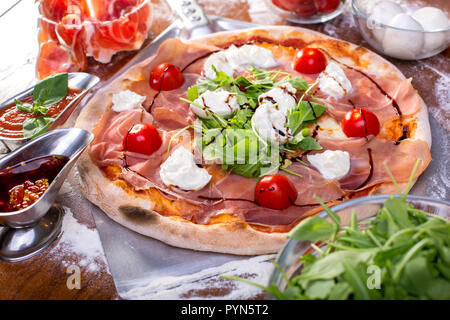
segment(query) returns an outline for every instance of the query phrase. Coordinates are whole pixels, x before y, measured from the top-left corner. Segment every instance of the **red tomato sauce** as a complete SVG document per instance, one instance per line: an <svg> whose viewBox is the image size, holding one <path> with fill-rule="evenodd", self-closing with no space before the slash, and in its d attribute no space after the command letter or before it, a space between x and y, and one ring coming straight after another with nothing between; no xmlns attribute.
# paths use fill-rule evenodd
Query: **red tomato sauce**
<svg viewBox="0 0 450 320"><path fill-rule="evenodd" d="M15 103L14 103L4 107L0 110L0 137L7 138L23 138L23 125L24 121L28 118L33 118L37 116L33 113L23 112L17 109ZM60 114L67 106L70 102L76 98L80 91L75 89L69 89L66 97L62 100L56 104L50 106L47 114L45 115L55 118L57 118ZM33 102L31 94L19 100L23 102L32 104Z"/></svg>

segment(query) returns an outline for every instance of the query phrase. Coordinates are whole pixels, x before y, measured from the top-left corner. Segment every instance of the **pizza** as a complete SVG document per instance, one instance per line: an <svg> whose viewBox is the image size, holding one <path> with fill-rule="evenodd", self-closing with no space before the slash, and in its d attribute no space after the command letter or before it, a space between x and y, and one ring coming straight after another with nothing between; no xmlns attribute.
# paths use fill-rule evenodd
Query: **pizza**
<svg viewBox="0 0 450 320"><path fill-rule="evenodd" d="M136 65L95 94L79 115L75 126L93 131L95 139L78 163L81 185L86 197L119 223L137 232L174 246L196 250L248 255L277 252L286 240L287 233L301 220L322 211L320 202L330 206L354 198L375 194L395 193L400 188L405 188L412 173L414 182L430 163L431 136L426 105L411 84L396 67L367 49L306 29L283 26L275 26L241 31L221 32L190 41L167 39L155 55Z"/></svg>

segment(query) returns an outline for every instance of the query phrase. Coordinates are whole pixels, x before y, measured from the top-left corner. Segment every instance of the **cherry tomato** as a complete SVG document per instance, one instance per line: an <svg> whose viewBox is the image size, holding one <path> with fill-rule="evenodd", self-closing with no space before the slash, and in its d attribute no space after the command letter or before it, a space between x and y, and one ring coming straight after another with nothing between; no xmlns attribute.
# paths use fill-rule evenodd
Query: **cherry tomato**
<svg viewBox="0 0 450 320"><path fill-rule="evenodd" d="M184 82L184 77L182 73L175 65L168 63L162 63L153 69L150 75L150 84L151 88L158 91L162 90L167 91L173 90L181 87Z"/></svg>
<svg viewBox="0 0 450 320"><path fill-rule="evenodd" d="M156 128L150 124L144 123L140 123L134 125L128 132L125 136L123 142L123 146L124 150L143 154L150 155L160 148L162 140Z"/></svg>
<svg viewBox="0 0 450 320"><path fill-rule="evenodd" d="M277 210L281 210L286 209L295 203L297 196L297 192L294 186L291 182L286 176L278 174L268 175L261 177L257 184L255 188L255 200L258 205L268 208Z"/></svg>
<svg viewBox="0 0 450 320"><path fill-rule="evenodd" d="M318 11L324 14L328 14L335 11L339 6L341 1L342 0L314 0L315 6Z"/></svg>
<svg viewBox="0 0 450 320"><path fill-rule="evenodd" d="M327 61L325 56L319 49L313 48L302 48L297 54L294 60L293 65L294 70L301 73L308 74L316 74L321 72L326 69Z"/></svg>
<svg viewBox="0 0 450 320"><path fill-rule="evenodd" d="M362 108L356 108L346 113L344 117L341 122L341 126L344 133L349 137L365 137L369 135L377 136L380 131L380 124L378 119L376 115L370 111L366 109Z"/></svg>

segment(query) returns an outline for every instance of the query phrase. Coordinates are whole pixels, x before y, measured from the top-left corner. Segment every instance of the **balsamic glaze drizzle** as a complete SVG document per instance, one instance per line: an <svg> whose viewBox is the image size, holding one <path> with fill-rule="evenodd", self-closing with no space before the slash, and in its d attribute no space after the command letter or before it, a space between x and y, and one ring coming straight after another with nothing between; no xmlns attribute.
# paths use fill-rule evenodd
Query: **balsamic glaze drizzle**
<svg viewBox="0 0 450 320"><path fill-rule="evenodd" d="M375 80L364 72L358 69L341 62L333 57L329 53L324 50L323 50L329 57L331 59L339 64L344 66L361 74L372 82L382 94L388 97L391 101L393 106L396 110L397 114L401 117L402 113L398 104L395 99L384 90Z"/></svg>
<svg viewBox="0 0 450 320"><path fill-rule="evenodd" d="M310 101L307 101L308 104L315 119L316 121L318 118Z"/></svg>

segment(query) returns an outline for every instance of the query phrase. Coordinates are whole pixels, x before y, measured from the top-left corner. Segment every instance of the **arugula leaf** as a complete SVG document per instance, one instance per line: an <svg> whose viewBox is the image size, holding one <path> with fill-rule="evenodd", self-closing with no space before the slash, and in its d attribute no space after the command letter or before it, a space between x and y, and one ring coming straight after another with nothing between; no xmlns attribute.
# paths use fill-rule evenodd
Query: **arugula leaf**
<svg viewBox="0 0 450 320"><path fill-rule="evenodd" d="M409 292L417 296L425 298L423 289L427 287L429 282L433 279L433 276L430 269L426 258L422 256L418 256L407 263L405 267L401 277L400 282L405 289Z"/></svg>
<svg viewBox="0 0 450 320"><path fill-rule="evenodd" d="M28 118L24 121L23 126L23 134L25 138L31 139L36 137L46 132L49 126L53 123L55 119L51 117L39 116L41 117L32 118Z"/></svg>
<svg viewBox="0 0 450 320"><path fill-rule="evenodd" d="M335 281L333 280L319 280L315 281L311 281L305 291L305 295L312 299L323 299L327 297L330 293L332 289L335 285Z"/></svg>
<svg viewBox="0 0 450 320"><path fill-rule="evenodd" d="M234 116L228 120L232 128L247 129L251 129L251 118L253 115L253 111L248 109L244 109L240 108L241 109L238 109Z"/></svg>
<svg viewBox="0 0 450 320"><path fill-rule="evenodd" d="M427 283L426 292L427 296L435 300L450 300L450 281L440 278L436 278L431 280Z"/></svg>
<svg viewBox="0 0 450 320"><path fill-rule="evenodd" d="M331 300L346 300L352 292L352 288L350 286L347 282L338 282L338 283L334 285L330 292L328 299Z"/></svg>
<svg viewBox="0 0 450 320"><path fill-rule="evenodd" d="M41 81L34 87L33 94L33 101L35 105L42 106L48 106L57 103L66 97L68 90L68 73L60 73L51 76Z"/></svg>
<svg viewBox="0 0 450 320"><path fill-rule="evenodd" d="M255 164L239 164L229 165L228 167L230 170L230 172L249 178L253 178L258 177L261 175L261 169L262 165L261 163L257 163Z"/></svg>
<svg viewBox="0 0 450 320"><path fill-rule="evenodd" d="M352 288L353 293L355 297L355 299L360 300L368 300L370 297L366 284L366 278L359 273L354 266L347 261L343 261L342 263L345 270L343 277Z"/></svg>
<svg viewBox="0 0 450 320"><path fill-rule="evenodd" d="M312 123L315 123L318 118L326 111L326 107L317 103L306 101L301 101L296 107L289 112L287 118L288 118L288 122L287 126L292 134L295 135L299 130Z"/></svg>
<svg viewBox="0 0 450 320"><path fill-rule="evenodd" d="M309 136L301 140L296 146L297 150L299 148L306 151L307 150L322 150L323 148L315 139Z"/></svg>
<svg viewBox="0 0 450 320"><path fill-rule="evenodd" d="M342 251L336 251L316 260L314 264L311 264L308 268L304 268L303 272L298 276L294 278L304 283L301 285L306 285L308 280L332 279L340 275L345 271L344 262L351 266L356 266L360 262L367 262L374 254L370 252Z"/></svg>
<svg viewBox="0 0 450 320"><path fill-rule="evenodd" d="M329 239L332 237L336 230L336 225L331 224L330 222L323 218L318 216L313 216L303 220L289 233L288 238L292 238L301 241L309 241L313 242L322 241Z"/></svg>
<svg viewBox="0 0 450 320"><path fill-rule="evenodd" d="M194 101L195 100L199 97L198 90L198 85L191 86L193 87L188 88L187 92L188 98L190 101Z"/></svg>
<svg viewBox="0 0 450 320"><path fill-rule="evenodd" d="M306 91L309 87L308 83L303 78L299 77L297 77L287 80L293 87L299 90Z"/></svg>

